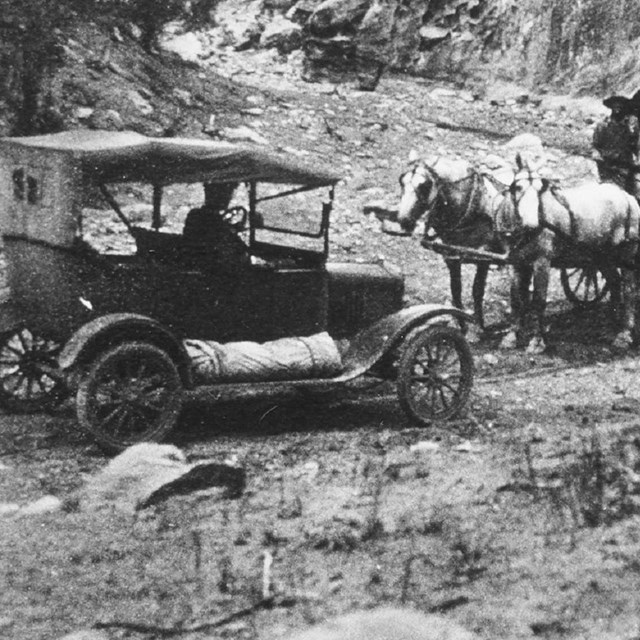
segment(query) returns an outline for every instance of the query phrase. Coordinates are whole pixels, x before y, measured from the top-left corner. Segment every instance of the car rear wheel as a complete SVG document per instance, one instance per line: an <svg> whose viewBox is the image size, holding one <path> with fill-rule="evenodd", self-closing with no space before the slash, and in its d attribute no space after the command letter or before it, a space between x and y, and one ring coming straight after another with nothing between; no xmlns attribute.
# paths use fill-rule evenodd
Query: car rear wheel
<svg viewBox="0 0 640 640"><path fill-rule="evenodd" d="M55 374L57 367L57 356L61 348L58 343L35 334L23 325L3 334L0 338L0 406L11 412L20 413L32 413L52 408L66 396L65 386Z"/></svg>
<svg viewBox="0 0 640 640"><path fill-rule="evenodd" d="M472 387L474 371L473 358L469 345L459 329L443 325L433 325L411 336L402 350L398 364L397 388L400 405L409 417L420 426L429 426L434 422L453 418L460 414L467 404Z"/></svg>
<svg viewBox="0 0 640 640"><path fill-rule="evenodd" d="M177 368L171 357L162 349L147 342L125 342L103 352L92 362L80 380L76 397L78 419L81 426L91 434L102 448L110 452L116 452L134 444L146 441L155 442L163 440L176 424L182 408L182 382Z"/></svg>

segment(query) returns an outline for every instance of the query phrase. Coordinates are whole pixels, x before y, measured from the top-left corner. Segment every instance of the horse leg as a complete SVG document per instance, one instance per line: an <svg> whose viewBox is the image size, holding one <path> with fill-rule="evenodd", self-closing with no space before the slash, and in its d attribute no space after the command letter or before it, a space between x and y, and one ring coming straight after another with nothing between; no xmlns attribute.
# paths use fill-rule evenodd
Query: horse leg
<svg viewBox="0 0 640 640"><path fill-rule="evenodd" d="M511 327L500 343L500 349L513 349L517 347L518 339L524 332L529 304L529 286L532 275L532 267L529 265L514 265L509 268L511 277L510 286L511 317Z"/></svg>
<svg viewBox="0 0 640 640"><path fill-rule="evenodd" d="M484 317L483 306L484 296L489 268L489 264L484 262L480 262L476 264L476 272L474 278L472 289L472 293L474 306L474 317L477 323L468 328L467 339L470 343L476 343L480 341L484 332Z"/></svg>
<svg viewBox="0 0 640 640"><path fill-rule="evenodd" d="M551 264L549 259L544 258L536 261L533 268L533 297L532 302L533 318L534 322L533 327L533 335L529 343L526 352L532 354L538 354L543 353L546 349L546 344L544 338L545 327L544 326L544 317L546 305Z"/></svg>
<svg viewBox="0 0 640 640"><path fill-rule="evenodd" d="M606 282L609 287L611 312L613 317L617 320L621 319L623 300L622 302L621 281L620 273L615 267L603 265L600 270L604 277Z"/></svg>
<svg viewBox="0 0 640 640"><path fill-rule="evenodd" d="M452 304L457 308L462 309L462 292L461 269L461 260L446 260L446 264L449 270L450 278L450 287L452 298Z"/></svg>
<svg viewBox="0 0 640 640"><path fill-rule="evenodd" d="M489 268L489 264L485 262L479 262L476 267L476 273L474 279L472 290L474 305L474 315L478 324L481 329L485 329L484 321L483 304L484 296Z"/></svg>
<svg viewBox="0 0 640 640"><path fill-rule="evenodd" d="M636 271L627 267L621 268L622 292L622 298L623 326L616 336L612 345L615 350L625 351L632 345L634 336L635 324L636 308L638 300L638 287ZM627 257L628 260L633 261L633 258Z"/></svg>

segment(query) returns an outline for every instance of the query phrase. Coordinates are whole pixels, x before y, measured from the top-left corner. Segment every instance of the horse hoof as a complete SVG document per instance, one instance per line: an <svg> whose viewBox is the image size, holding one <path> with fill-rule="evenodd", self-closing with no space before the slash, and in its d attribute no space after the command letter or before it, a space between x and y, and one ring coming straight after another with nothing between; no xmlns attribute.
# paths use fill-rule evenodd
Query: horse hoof
<svg viewBox="0 0 640 640"><path fill-rule="evenodd" d="M515 331L509 331L500 342L500 349L515 349L517 346L517 335Z"/></svg>
<svg viewBox="0 0 640 640"><path fill-rule="evenodd" d="M533 337L529 343L526 350L526 353L532 355L538 355L543 353L546 349L546 344L543 338L539 337Z"/></svg>
<svg viewBox="0 0 640 640"><path fill-rule="evenodd" d="M618 334L612 344L612 348L616 351L626 351L632 346L633 340L631 332L627 331L623 331Z"/></svg>

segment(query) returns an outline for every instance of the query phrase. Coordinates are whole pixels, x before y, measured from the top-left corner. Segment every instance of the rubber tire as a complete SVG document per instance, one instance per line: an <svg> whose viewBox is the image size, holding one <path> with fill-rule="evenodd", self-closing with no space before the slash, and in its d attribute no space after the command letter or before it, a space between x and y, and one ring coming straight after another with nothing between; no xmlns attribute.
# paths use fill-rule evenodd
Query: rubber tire
<svg viewBox="0 0 640 640"><path fill-rule="evenodd" d="M159 442L166 438L175 426L182 410L183 394L182 382L177 367L166 351L151 343L134 341L121 343L99 354L89 366L81 377L76 396L76 408L79 425L94 438L101 448L109 453L116 453L129 446L142 442ZM136 431L135 436L131 437L117 435L97 421L94 408L100 378L108 374L110 368L119 363L132 363L139 368L145 361L159 372L165 378L169 396L160 409L160 414L148 428Z"/></svg>
<svg viewBox="0 0 640 640"><path fill-rule="evenodd" d="M68 396L68 390L64 384L46 375L30 375L28 365L26 371L22 367L20 357L16 350L15 341L16 339L24 353L29 351L24 341L27 337L32 345L47 339L32 333L24 324L2 334L0 338L0 407L11 413L22 414L29 414L53 409ZM42 392L37 397L24 398L9 390L4 385L5 380L12 378L18 373L20 379L34 381L49 378L52 386L46 390L38 383ZM2 361L8 354L13 354L19 371L3 374L2 367ZM59 344L42 353L42 357L49 366L57 366L56 356L60 349ZM7 358L7 366L11 367L12 358ZM30 336L24 335L25 330ZM9 345L13 342L14 346Z"/></svg>
<svg viewBox="0 0 640 640"><path fill-rule="evenodd" d="M445 325L430 325L423 330L410 335L402 349L398 363L397 390L400 405L410 419L419 426L429 426L435 422L444 421L457 417L466 408L473 385L474 371L473 356L470 347L463 334L459 329ZM450 404L437 410L432 405L425 411L425 407L418 407L417 400L413 386L415 373L414 369L423 350L440 342L452 346L457 358L459 373L459 378Z"/></svg>

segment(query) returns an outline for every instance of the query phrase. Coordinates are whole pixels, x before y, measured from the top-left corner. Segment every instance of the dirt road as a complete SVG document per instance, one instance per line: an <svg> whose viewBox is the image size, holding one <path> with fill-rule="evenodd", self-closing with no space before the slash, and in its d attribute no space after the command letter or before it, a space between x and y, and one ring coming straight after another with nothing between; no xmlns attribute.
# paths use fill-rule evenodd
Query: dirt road
<svg viewBox="0 0 640 640"><path fill-rule="evenodd" d="M589 313L574 312L555 281L549 315L550 353L532 358L520 352L498 352L497 345L507 310L505 272L491 273L486 310L494 333L474 348L478 377L468 416L445 428L423 431L410 426L398 407L391 388L384 386L317 401L270 402L189 408L175 440L191 458L236 456L247 470L250 483L243 499L233 502L206 495L179 497L131 518L115 513L86 514L73 510L19 518L0 516L0 636L21 640L46 640L101 621L114 623L105 633L111 638L160 637L162 630L187 638L223 637L272 639L334 613L384 602L400 602L451 616L486 638L635 638L640 628L640 574L638 570L640 438L637 350L621 358L608 349L614 327L605 303ZM407 298L412 301L447 302L449 285L441 259L419 247L418 240L381 235L376 220L362 216L363 206L370 201L396 202L398 177L410 149L483 161L505 153L503 145L517 131L535 131L550 145L550 167L568 183L588 176L592 168L586 159L589 117L581 107L558 112L534 101L475 100L467 92L403 78L384 78L377 93L359 93L343 87L309 86L263 69L235 77L273 90L273 96L245 119L259 132L281 146L298 148L343 170L348 179L339 187L332 239L334 258L356 260L389 259L407 274ZM0 503L24 504L49 494L66 498L106 461L102 455L76 428L71 404L48 416L0 416ZM253 612L217 629L207 628L206 622L257 601L264 551L272 553L278 606ZM177 633L185 620L204 626L200 632ZM134 621L139 631L122 629Z"/></svg>

